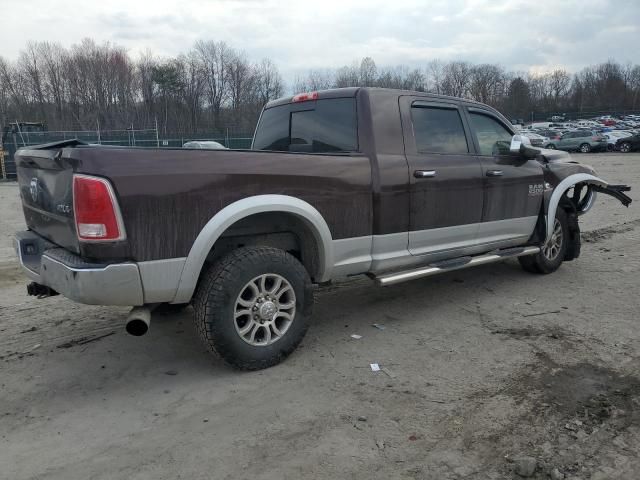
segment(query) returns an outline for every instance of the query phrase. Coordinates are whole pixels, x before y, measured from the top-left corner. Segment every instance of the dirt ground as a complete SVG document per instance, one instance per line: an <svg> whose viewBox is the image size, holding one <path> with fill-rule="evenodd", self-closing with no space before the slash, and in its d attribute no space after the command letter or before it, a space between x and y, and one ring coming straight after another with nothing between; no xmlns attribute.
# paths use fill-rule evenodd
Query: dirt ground
<svg viewBox="0 0 640 480"><path fill-rule="evenodd" d="M9 238L23 224L15 184L0 185L0 479L301 479L505 479L532 472L533 478L638 479L640 470L640 280L640 154L596 154L576 157L594 166L608 181L633 185L637 200L627 210L611 198L600 195L594 210L582 218L583 254L551 276L525 274L514 260L384 288L375 288L366 278L339 284L318 291L313 323L301 347L283 364L261 372L243 373L231 370L207 353L196 337L189 310L177 315L154 315L149 335L136 339L123 332L127 308L80 306L60 297L39 300L26 296L24 279L15 266ZM386 371L373 372L368 364L378 362Z"/></svg>

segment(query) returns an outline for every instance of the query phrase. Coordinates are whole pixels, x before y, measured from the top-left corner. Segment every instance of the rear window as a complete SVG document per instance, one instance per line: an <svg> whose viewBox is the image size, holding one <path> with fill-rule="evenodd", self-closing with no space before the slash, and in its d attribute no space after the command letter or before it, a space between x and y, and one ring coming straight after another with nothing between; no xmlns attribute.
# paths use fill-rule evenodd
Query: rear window
<svg viewBox="0 0 640 480"><path fill-rule="evenodd" d="M338 98L288 104L264 110L257 128L252 149L260 150L284 151L318 153L343 152L357 151L358 147L357 136L357 122L355 98Z"/></svg>

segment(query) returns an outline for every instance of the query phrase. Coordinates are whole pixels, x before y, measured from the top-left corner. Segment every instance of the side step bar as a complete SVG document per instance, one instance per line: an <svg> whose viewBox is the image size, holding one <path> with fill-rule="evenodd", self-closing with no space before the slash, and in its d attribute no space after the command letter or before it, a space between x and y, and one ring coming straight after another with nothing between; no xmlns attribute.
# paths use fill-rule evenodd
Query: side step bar
<svg viewBox="0 0 640 480"><path fill-rule="evenodd" d="M480 265L501 261L506 259L535 254L540 253L540 247L534 246L522 247L511 248L484 255L471 257L465 257L432 264L411 270L390 273L374 276L375 283L380 286L387 286L406 281L470 267Z"/></svg>

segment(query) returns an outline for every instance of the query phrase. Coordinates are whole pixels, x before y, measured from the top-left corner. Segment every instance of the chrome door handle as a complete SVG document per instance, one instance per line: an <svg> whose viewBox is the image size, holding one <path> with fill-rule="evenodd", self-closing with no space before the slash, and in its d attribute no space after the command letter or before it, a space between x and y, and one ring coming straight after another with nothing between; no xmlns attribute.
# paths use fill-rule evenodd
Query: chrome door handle
<svg viewBox="0 0 640 480"><path fill-rule="evenodd" d="M436 171L434 170L417 170L415 171L414 172L414 177L419 178L428 178L435 177L436 175Z"/></svg>
<svg viewBox="0 0 640 480"><path fill-rule="evenodd" d="M501 170L489 170L486 172L486 176L491 177L496 177L503 176L503 171Z"/></svg>

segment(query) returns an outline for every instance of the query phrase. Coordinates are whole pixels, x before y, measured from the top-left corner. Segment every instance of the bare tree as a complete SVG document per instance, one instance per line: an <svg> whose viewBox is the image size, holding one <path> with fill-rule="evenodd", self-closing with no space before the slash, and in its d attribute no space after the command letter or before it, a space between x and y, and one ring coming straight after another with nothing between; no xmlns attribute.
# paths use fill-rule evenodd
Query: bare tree
<svg viewBox="0 0 640 480"><path fill-rule="evenodd" d="M360 66L359 79L359 86L375 86L377 79L377 69L376 65L374 61L371 57L366 57L361 60Z"/></svg>
<svg viewBox="0 0 640 480"><path fill-rule="evenodd" d="M442 90L442 94L460 97L465 97L468 93L470 82L470 78L472 70L472 66L470 63L461 61L455 61L447 64L443 67Z"/></svg>
<svg viewBox="0 0 640 480"><path fill-rule="evenodd" d="M282 96L284 92L284 83L280 74L275 64L270 59L263 59L255 68L256 72L258 96L259 102L263 105L272 100Z"/></svg>
<svg viewBox="0 0 640 480"><path fill-rule="evenodd" d="M360 71L359 66L355 65L349 66L351 67L346 66L339 68L336 72L334 80L334 87L338 88L347 87L351 87L358 86L360 78Z"/></svg>
<svg viewBox="0 0 640 480"><path fill-rule="evenodd" d="M505 82L506 76L502 68L496 65L486 64L483 64L472 67L468 88L471 98L483 103L490 103L494 104L505 95Z"/></svg>
<svg viewBox="0 0 640 480"><path fill-rule="evenodd" d="M321 90L331 88L334 83L333 73L328 70L319 70L315 69L308 72L306 76L296 78L296 79L293 85L293 92L296 93Z"/></svg>
<svg viewBox="0 0 640 480"><path fill-rule="evenodd" d="M198 41L194 47L200 58L205 78L206 94L209 106L212 108L213 112L214 121L218 121L224 101L227 99L230 93L228 84L229 72L229 63L235 56L233 50L224 42L202 41Z"/></svg>

